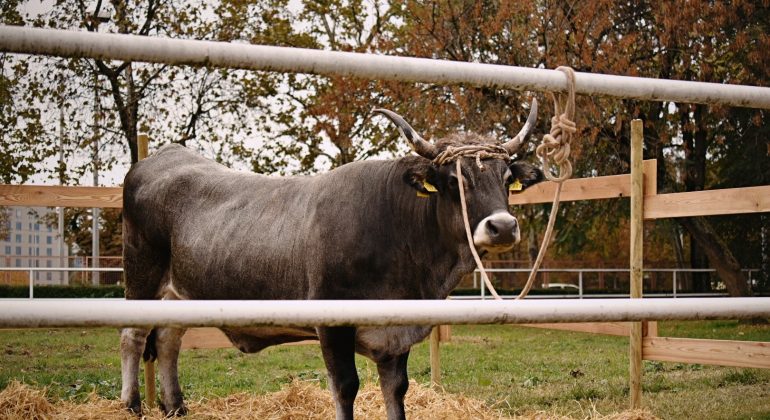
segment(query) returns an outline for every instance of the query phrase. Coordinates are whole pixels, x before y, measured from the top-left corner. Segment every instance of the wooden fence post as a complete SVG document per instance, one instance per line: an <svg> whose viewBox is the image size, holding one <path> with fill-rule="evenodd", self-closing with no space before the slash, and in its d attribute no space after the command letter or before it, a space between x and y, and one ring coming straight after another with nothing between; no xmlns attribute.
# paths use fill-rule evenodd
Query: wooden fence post
<svg viewBox="0 0 770 420"><path fill-rule="evenodd" d="M439 341L442 342L450 342L451 340L451 325L442 325L440 326L439 327Z"/></svg>
<svg viewBox="0 0 770 420"><path fill-rule="evenodd" d="M439 326L434 326L430 335L430 356L431 378L431 386L435 387L439 387L441 384L440 352L440 335Z"/></svg>
<svg viewBox="0 0 770 420"><path fill-rule="evenodd" d="M147 157L148 153L148 136L145 132L137 135L137 144L138 160L141 160Z"/></svg>
<svg viewBox="0 0 770 420"><path fill-rule="evenodd" d="M642 161L643 149L643 124L641 120L637 119L631 121L631 199L630 222L630 298L642 298L643 286L643 202L644 198ZM642 322L637 322L631 323L629 359L630 363L629 373L630 405L631 409L640 408L642 395Z"/></svg>
<svg viewBox="0 0 770 420"><path fill-rule="evenodd" d="M156 384L155 366L153 361L146 361L144 364L145 392L145 402L149 408L154 408L156 399L157 399ZM138 160L141 160L147 157L148 153L148 134L137 134L137 144Z"/></svg>

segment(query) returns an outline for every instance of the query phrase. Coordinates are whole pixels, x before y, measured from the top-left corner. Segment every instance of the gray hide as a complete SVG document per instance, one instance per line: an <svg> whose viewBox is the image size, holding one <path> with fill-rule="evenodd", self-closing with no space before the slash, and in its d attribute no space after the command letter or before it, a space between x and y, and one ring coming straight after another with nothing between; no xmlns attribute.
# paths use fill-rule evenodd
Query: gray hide
<svg viewBox="0 0 770 420"><path fill-rule="evenodd" d="M426 158L413 156L392 160L354 162L318 176L280 178L232 171L178 145L168 145L132 168L124 181L124 252L126 299L443 299L474 266L464 234L454 165L435 166ZM223 329L235 346L245 352L256 352L269 345L319 337L340 419L350 417L358 383L351 348L377 362L390 418L403 418L403 395L406 391L406 360L411 346L427 337L431 326L414 327L297 329L283 328ZM489 216L503 214L512 221L507 236L492 245L510 248L518 237L518 227L508 212L507 185L516 177L526 186L542 180L542 172L525 164L485 159L483 172L471 158L464 158L463 169L472 229L497 232ZM121 339L123 370L123 400L133 412L141 412L136 374L141 353L147 343L148 358L157 354L162 381L162 406L169 415L186 413L175 369L182 330L162 328L156 330L124 329ZM484 136L467 135L451 137L435 143L439 151L449 145L493 142ZM435 185L439 192L426 191L423 180ZM416 192L430 193L428 198L417 197Z"/></svg>

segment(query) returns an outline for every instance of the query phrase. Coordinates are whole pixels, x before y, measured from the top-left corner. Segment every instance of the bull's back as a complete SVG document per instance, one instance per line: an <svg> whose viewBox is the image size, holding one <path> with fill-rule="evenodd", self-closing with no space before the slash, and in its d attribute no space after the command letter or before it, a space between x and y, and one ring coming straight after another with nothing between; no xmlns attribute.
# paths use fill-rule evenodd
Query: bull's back
<svg viewBox="0 0 770 420"><path fill-rule="evenodd" d="M124 187L124 218L131 226L133 230L137 231L147 239L159 245L164 241L167 246L179 215L184 216L184 208L196 207L194 201L204 199L200 191L207 173L219 171L219 166L178 145L173 144L165 146L152 156L134 165L125 178Z"/></svg>
<svg viewBox="0 0 770 420"><path fill-rule="evenodd" d="M151 157L135 165L126 177L124 189L124 221L128 231L139 233L148 252L168 251L170 258L168 270L174 288L183 299L300 299L305 297L308 289L301 264L300 238L310 195L305 193L304 184L313 183L311 178L275 178L233 171L201 157L181 146L170 145L164 147Z"/></svg>

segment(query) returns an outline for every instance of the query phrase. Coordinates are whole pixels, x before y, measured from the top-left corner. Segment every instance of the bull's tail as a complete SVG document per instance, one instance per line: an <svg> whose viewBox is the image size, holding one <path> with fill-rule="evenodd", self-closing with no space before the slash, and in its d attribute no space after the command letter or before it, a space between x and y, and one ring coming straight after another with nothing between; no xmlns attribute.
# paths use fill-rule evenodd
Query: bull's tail
<svg viewBox="0 0 770 420"><path fill-rule="evenodd" d="M145 347L143 354L143 360L146 362L154 362L157 358L157 348L156 344L157 336L157 329L152 329L150 333L147 337Z"/></svg>

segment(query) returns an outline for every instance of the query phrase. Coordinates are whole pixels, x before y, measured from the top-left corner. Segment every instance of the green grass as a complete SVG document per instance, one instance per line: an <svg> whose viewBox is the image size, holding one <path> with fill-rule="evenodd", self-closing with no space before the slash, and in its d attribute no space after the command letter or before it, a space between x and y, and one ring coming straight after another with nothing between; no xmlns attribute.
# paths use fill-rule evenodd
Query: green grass
<svg viewBox="0 0 770 420"><path fill-rule="evenodd" d="M481 399L511 415L541 410L582 417L595 410L606 413L625 410L628 403L628 351L627 338L509 326L453 326L453 341L442 345L442 376L445 390ZM117 331L109 329L78 330L60 329L56 330L0 330L0 389L14 379L39 387L47 386L54 398L83 400L93 390L103 397L117 399L120 391L120 366ZM744 369L646 361L644 368L644 404L660 417L667 419L770 418L770 370ZM180 359L180 380L188 399L222 396L237 392L263 393L275 391L295 379L317 382L325 387L325 370L317 345L275 346L258 354L244 355L232 349L184 351ZM707 322L673 322L660 324L661 335L684 337L770 341L770 326L754 326L722 321ZM414 346L409 365L410 377L427 385L430 375L427 344ZM357 363L362 382L377 381L376 365L359 356Z"/></svg>

